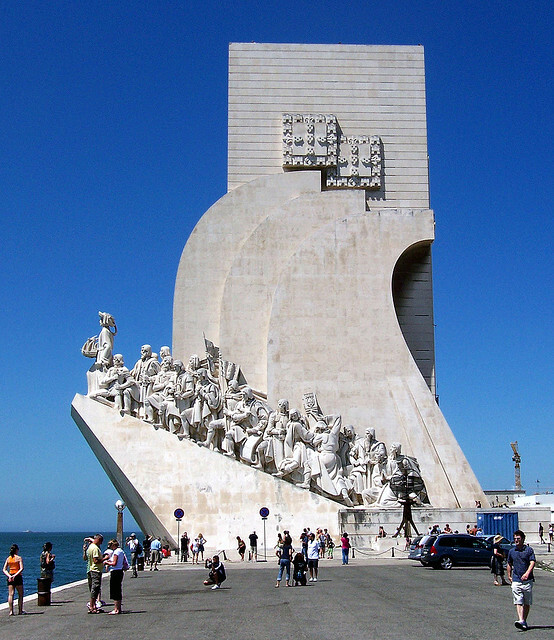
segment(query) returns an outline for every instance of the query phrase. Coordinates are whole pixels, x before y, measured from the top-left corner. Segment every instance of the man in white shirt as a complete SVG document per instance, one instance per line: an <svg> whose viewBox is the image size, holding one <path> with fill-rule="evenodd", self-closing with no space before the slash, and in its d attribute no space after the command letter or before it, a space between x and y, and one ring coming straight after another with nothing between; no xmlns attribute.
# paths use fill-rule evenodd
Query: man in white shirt
<svg viewBox="0 0 554 640"><path fill-rule="evenodd" d="M307 553L308 563L308 567L310 575L309 581L313 582L317 582L318 570L318 565L320 545L319 541L317 541L313 532L311 532L308 537L308 546Z"/></svg>
<svg viewBox="0 0 554 640"><path fill-rule="evenodd" d="M131 555L131 559L132 577L134 578L138 577L137 566L138 561L138 557L142 551L142 547L139 542L137 538L135 533L132 533L128 539L127 537L127 545L129 548Z"/></svg>

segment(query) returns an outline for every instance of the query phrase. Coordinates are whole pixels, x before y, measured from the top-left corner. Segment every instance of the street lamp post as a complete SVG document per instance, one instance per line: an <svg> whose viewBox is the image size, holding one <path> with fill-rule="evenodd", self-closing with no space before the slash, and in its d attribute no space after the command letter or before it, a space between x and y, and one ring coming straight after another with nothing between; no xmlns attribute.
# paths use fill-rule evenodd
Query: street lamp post
<svg viewBox="0 0 554 640"><path fill-rule="evenodd" d="M120 499L115 502L115 507L118 513L117 516L117 522L116 537L120 545L123 549L123 512L126 507L125 503Z"/></svg>

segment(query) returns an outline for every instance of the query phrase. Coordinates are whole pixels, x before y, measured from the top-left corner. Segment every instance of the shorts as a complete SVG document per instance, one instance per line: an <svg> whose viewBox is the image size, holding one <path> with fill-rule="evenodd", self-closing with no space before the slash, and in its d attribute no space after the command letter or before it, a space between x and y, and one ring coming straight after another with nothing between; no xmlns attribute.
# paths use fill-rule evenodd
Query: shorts
<svg viewBox="0 0 554 640"><path fill-rule="evenodd" d="M517 582L512 582L512 587L513 601L514 605L532 605L532 593L533 581Z"/></svg>
<svg viewBox="0 0 554 640"><path fill-rule="evenodd" d="M102 573L99 571L88 571L88 582L90 591L91 599L96 599L99 594L101 589Z"/></svg>
<svg viewBox="0 0 554 640"><path fill-rule="evenodd" d="M155 563L160 562L161 558L160 557L160 551L155 549L153 550L151 550L151 554L150 558L152 563Z"/></svg>
<svg viewBox="0 0 554 640"><path fill-rule="evenodd" d="M308 559L307 564L308 564L308 568L318 568L318 559Z"/></svg>
<svg viewBox="0 0 554 640"><path fill-rule="evenodd" d="M257 546L250 546L250 553L253 555L257 555Z"/></svg>
<svg viewBox="0 0 554 640"><path fill-rule="evenodd" d="M110 573L110 600L122 601L122 583L124 574L123 570L111 570Z"/></svg>
<svg viewBox="0 0 554 640"><path fill-rule="evenodd" d="M23 581L21 573L14 578L11 582L8 578L7 583L9 587L10 585L15 587L23 585Z"/></svg>

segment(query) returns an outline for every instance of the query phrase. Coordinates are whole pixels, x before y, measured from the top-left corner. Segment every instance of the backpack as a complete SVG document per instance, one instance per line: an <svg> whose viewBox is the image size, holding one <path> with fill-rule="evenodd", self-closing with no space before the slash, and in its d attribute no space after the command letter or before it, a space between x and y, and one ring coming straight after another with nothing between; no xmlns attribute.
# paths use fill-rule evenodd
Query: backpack
<svg viewBox="0 0 554 640"><path fill-rule="evenodd" d="M143 548L140 542L137 542L137 544L134 551L137 556L143 553Z"/></svg>
<svg viewBox="0 0 554 640"><path fill-rule="evenodd" d="M125 553L123 551L123 560L122 567L123 571L127 571L130 567L128 560Z"/></svg>

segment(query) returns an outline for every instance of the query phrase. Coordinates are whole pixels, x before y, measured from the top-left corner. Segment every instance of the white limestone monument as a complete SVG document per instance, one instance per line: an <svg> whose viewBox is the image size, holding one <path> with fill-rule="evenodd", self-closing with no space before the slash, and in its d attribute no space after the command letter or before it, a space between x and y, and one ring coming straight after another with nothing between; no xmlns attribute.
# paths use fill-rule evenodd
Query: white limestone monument
<svg viewBox="0 0 554 640"><path fill-rule="evenodd" d="M201 531L216 547L232 546L236 536L260 527L259 508L268 506L270 530L299 530L308 523L338 533L341 512L380 514L397 509L408 499L415 509L467 510L488 501L436 402L435 384L431 249L434 238L434 213L429 208L424 59L422 46L315 45L236 43L229 50L228 192L202 216L185 244L175 283L173 347L138 346L132 369L116 351L116 321L107 313L100 313L101 334L88 340L82 352L96 359L88 375L88 395L76 395L71 409L74 419L142 529L174 543L176 530L173 511L182 506L189 531Z"/></svg>

